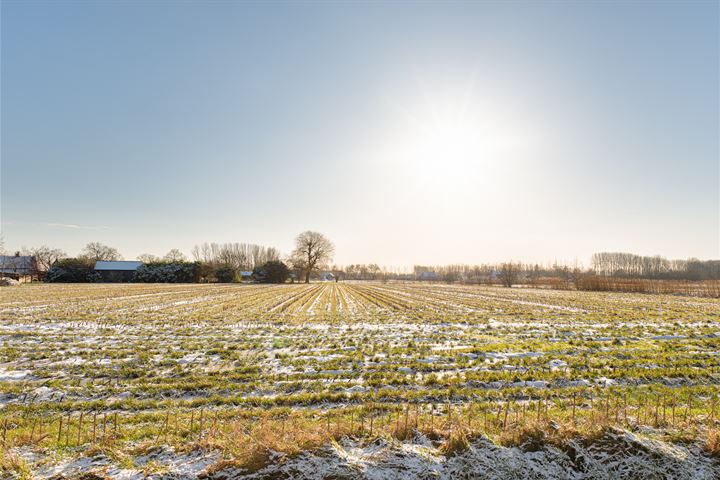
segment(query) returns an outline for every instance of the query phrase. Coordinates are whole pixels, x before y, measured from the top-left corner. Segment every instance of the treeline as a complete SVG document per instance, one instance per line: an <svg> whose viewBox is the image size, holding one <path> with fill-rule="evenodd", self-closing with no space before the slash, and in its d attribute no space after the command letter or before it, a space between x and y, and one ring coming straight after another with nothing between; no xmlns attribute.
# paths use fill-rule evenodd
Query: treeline
<svg viewBox="0 0 720 480"><path fill-rule="evenodd" d="M592 256L590 267L556 263L549 265L515 262L474 265L461 264L441 265L415 265L410 272L394 271L372 264L333 268L333 273L341 279L353 280L416 281L513 286L592 291L610 291L644 293L683 294L713 297L720 297L720 260L669 260L661 256L648 257L625 253L599 253Z"/></svg>
<svg viewBox="0 0 720 480"><path fill-rule="evenodd" d="M191 252L195 260L200 266L200 281L207 282L218 282L225 283L242 281L243 272L252 272L269 263L280 261L280 252L276 248L247 243L205 243L194 246Z"/></svg>
<svg viewBox="0 0 720 480"><path fill-rule="evenodd" d="M332 268L341 278L355 280L425 280L447 282L498 284L506 282L534 284L541 280L556 279L557 281L575 283L578 279L593 276L623 278L681 280L691 281L720 280L720 260L669 260L660 256L642 256L626 253L602 253L593 254L590 267L585 268L577 264L573 265L557 263L546 265L534 263L510 262L477 265L461 264L439 265L414 265L411 272L393 270L373 264L355 264L344 267L336 266Z"/></svg>
<svg viewBox="0 0 720 480"><path fill-rule="evenodd" d="M198 282L218 282L225 283L249 280L264 282L283 282L288 280L317 278L321 279L383 281L395 280L497 285L563 289L660 293L682 293L720 297L720 260L672 260L659 256L644 256L621 252L603 252L592 255L589 267L556 263L549 265L515 262L488 264L414 265L411 271L391 269L374 264L357 264L329 267L335 246L321 233L308 231L297 236L295 250L283 260L279 249L248 243L225 243L205 242L192 248L193 262L177 249L171 249L163 258L144 253L137 258L144 263L132 275L109 279L94 270L96 260L117 261L123 258L117 249L95 242L88 243L76 257L68 258L62 250L42 246L15 253L33 256L32 278L54 282L124 281L173 283Z"/></svg>
<svg viewBox="0 0 720 480"><path fill-rule="evenodd" d="M96 261L117 261L123 258L116 249L103 245L97 242L91 242L75 257L66 257L64 252L46 247L41 247L27 251L36 259L33 277L50 282L62 282L66 283L124 281L144 283L182 283L215 282L227 283L248 280L263 282L285 282L290 276L290 270L280 259L280 252L275 248L245 243L205 243L194 247L192 251L195 261L189 261L178 249L171 249L163 258L148 253L140 255L138 260L144 263L133 272L113 272L109 274L95 270Z"/></svg>
<svg viewBox="0 0 720 480"><path fill-rule="evenodd" d="M720 280L720 260L714 260L702 261L697 259L679 260L670 260L660 256L641 256L633 254L620 252L605 252L593 254L591 262L591 270L598 275L614 277L700 281L701 280Z"/></svg>
<svg viewBox="0 0 720 480"><path fill-rule="evenodd" d="M76 257L68 257L64 251L43 246L16 252L15 257L31 257L31 267L22 273L23 278L53 282L90 282L97 281L179 283L194 282L220 282L225 283L252 280L257 282L278 283L303 278L308 283L311 277L335 278L319 272L326 269L334 253L334 244L320 232L304 231L295 238L295 248L283 262L279 249L248 243L224 243L206 242L192 248L193 261L188 261L185 255L177 249L172 249L163 257L145 253L138 256L137 264L117 264L95 271L97 261L121 261L123 257L117 249L95 242L88 243ZM0 258L5 258L3 245L0 240Z"/></svg>
<svg viewBox="0 0 720 480"><path fill-rule="evenodd" d="M352 264L342 268L336 268L333 270L333 274L348 280L378 280L384 278L387 274L381 267L376 264Z"/></svg>
<svg viewBox="0 0 720 480"><path fill-rule="evenodd" d="M259 245L247 243L206 243L194 246L191 252L195 260L204 264L212 266L226 266L239 271L250 271L269 262L280 260L281 255L279 250L273 247L267 247Z"/></svg>

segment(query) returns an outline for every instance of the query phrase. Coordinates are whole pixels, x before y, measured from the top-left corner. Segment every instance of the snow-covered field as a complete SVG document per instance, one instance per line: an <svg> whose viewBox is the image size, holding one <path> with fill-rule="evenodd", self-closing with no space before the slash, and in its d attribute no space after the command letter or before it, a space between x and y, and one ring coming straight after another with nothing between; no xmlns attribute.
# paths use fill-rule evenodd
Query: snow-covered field
<svg viewBox="0 0 720 480"><path fill-rule="evenodd" d="M141 478L145 474L168 478L234 478L240 474L266 478L718 478L715 440L719 423L720 301L676 296L594 293L412 283L344 283L300 285L28 285L0 290L0 389L1 467L8 476L71 477L90 471L110 478ZM562 442L529 443L512 435L527 428L549 435L562 435ZM302 431L315 433L299 446L295 437Z"/></svg>

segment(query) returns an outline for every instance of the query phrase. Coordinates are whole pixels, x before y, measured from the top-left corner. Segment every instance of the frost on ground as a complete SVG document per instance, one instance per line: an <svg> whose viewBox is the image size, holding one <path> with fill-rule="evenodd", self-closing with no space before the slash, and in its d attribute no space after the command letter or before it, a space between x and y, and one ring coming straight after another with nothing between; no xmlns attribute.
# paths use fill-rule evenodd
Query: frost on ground
<svg viewBox="0 0 720 480"><path fill-rule="evenodd" d="M417 439L412 443L389 443L381 439L363 447L349 441L329 446L317 453L307 453L269 466L253 474L244 475L238 470L220 471L206 477L214 479L246 478L259 479L283 479L360 478L376 480L427 479L617 479L713 479L720 478L720 463L703 455L697 449L641 438L630 433L617 431L607 433L596 442L586 445L578 441L569 442L561 447L528 445L517 447L504 447L496 445L486 438L480 438L470 443L467 449L455 455L444 456L437 447L431 446L426 439Z"/></svg>
<svg viewBox="0 0 720 480"><path fill-rule="evenodd" d="M419 435L409 443L379 438L369 443L346 439L326 445L316 452L305 452L291 457L271 453L269 465L255 471L249 471L228 460L222 460L219 452L203 452L177 453L169 448L157 448L135 458L132 464L120 466L107 456L102 455L91 458L81 457L48 466L45 462L33 463L38 457L26 452L17 452L31 467L33 478L58 480L99 478L137 480L144 478L227 480L239 478L251 480L280 479L310 480L315 479L357 479L380 480L427 479L652 479L720 479L720 460L706 456L698 446L667 443L626 431L610 429L594 440L569 440L560 445L539 444L529 441L519 447L502 447L483 436L470 441L466 448L454 454L444 455L440 444Z"/></svg>
<svg viewBox="0 0 720 480"><path fill-rule="evenodd" d="M32 478L57 480L66 479L98 479L137 480L148 478L165 479L197 479L211 465L215 464L219 458L219 453L213 452L208 453L199 451L187 453L178 453L168 447L157 447L133 459L131 464L118 464L116 460L105 454L101 454L91 457L67 458L49 462L47 457L22 449L14 453L29 465L32 472Z"/></svg>
<svg viewBox="0 0 720 480"><path fill-rule="evenodd" d="M46 284L4 290L0 296L0 480L6 470L22 475L26 464L33 474L26 478L76 478L89 472L107 478L505 478L719 478L716 461L707 459L697 447L666 443L617 432L602 441L516 447L500 447L480 438L456 455L445 456L439 445L420 439L413 444L374 439L392 434L392 418L405 411L420 432L441 424L443 439L450 430L502 438L533 422L572 424L577 432L595 432L601 424L653 431L653 438L715 439L703 448L720 449L720 301L669 295L613 294L437 284L350 282L337 284L279 285ZM254 472L241 471L236 461L252 455L287 423L313 440L301 456L274 455L272 464ZM361 436L368 421L381 426L364 439L325 445L331 438L356 435L359 418ZM284 441L270 444L276 451L295 452L300 447Z"/></svg>

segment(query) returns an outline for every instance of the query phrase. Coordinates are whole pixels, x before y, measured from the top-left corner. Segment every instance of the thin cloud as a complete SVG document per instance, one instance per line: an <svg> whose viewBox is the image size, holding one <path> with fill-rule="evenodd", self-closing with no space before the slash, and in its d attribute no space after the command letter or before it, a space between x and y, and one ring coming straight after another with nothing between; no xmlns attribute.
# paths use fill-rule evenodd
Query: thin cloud
<svg viewBox="0 0 720 480"><path fill-rule="evenodd" d="M74 224L54 223L45 223L44 225L51 227L62 228L74 229L91 230L98 230L109 229L112 227L101 225L97 226L81 225Z"/></svg>

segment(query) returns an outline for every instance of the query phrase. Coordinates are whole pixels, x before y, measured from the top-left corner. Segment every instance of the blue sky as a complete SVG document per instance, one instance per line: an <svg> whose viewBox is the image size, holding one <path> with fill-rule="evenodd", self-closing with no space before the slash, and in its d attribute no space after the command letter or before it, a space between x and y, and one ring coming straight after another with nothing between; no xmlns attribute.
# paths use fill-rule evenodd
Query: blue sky
<svg viewBox="0 0 720 480"><path fill-rule="evenodd" d="M129 259L141 253L163 254L173 247L189 253L192 246L203 241L259 243L290 251L294 235L306 229L321 230L337 243L337 263L375 262L386 266L514 260L588 260L593 251L621 251L679 257L720 257L719 78L720 35L718 2L561 2L391 3L2 2L2 92L1 195L2 231L7 249L48 244L76 254L86 242L98 240L116 247Z"/></svg>

